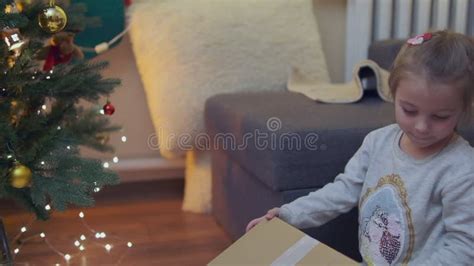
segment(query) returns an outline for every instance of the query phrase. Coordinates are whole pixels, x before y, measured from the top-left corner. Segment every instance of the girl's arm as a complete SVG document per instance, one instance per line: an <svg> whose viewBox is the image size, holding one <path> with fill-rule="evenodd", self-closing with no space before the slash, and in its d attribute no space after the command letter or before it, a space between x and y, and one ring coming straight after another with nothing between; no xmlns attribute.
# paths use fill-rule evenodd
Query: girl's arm
<svg viewBox="0 0 474 266"><path fill-rule="evenodd" d="M327 222L341 214L347 212L357 205L370 160L370 151L372 148L372 138L370 133L365 138L362 145L352 158L348 162L343 173L339 174L332 183L327 184L322 188L303 197L299 198L292 202L281 206L279 213L279 217L289 223L299 228L305 228L319 226Z"/></svg>

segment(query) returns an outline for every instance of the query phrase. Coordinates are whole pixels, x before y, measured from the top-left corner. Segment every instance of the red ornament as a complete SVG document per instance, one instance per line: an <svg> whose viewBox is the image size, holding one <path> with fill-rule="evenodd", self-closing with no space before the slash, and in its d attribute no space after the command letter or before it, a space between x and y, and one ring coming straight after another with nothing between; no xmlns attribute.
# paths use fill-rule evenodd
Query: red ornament
<svg viewBox="0 0 474 266"><path fill-rule="evenodd" d="M106 115L111 115L115 112L115 108L108 100L107 105L106 103L103 107L103 110Z"/></svg>

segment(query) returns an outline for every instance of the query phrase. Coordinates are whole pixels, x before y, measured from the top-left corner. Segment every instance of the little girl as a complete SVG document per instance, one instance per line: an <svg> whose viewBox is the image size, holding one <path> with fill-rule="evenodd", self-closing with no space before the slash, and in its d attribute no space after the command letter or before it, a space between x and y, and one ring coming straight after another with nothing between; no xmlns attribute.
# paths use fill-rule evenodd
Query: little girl
<svg viewBox="0 0 474 266"><path fill-rule="evenodd" d="M474 148L455 131L462 121L469 121L474 89L474 41L470 37L445 30L421 35L409 40L402 48L395 61L388 83L394 100L396 123L370 132L365 138L361 146L345 167L344 173L338 175L333 182L320 189L283 206L269 210L266 215L251 221L247 227L247 231L263 220L269 220L276 216L299 228L319 226L358 205L359 211L359 249L365 263L369 265L392 265L396 264L429 265L474 265Z"/></svg>

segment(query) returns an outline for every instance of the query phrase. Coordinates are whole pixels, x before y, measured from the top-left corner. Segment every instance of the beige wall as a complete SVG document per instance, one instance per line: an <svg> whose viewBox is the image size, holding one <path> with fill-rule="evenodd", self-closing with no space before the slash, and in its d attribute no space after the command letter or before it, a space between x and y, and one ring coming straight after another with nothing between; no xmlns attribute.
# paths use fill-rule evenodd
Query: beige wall
<svg viewBox="0 0 474 266"><path fill-rule="evenodd" d="M127 35L117 46L98 56L93 60L107 60L111 65L101 73L105 77L121 79L122 85L116 88L116 92L109 97L116 110L110 119L113 124L121 125L123 129L119 132L111 134L109 143L115 147L115 153L111 154L102 154L86 148L82 148L81 152L84 156L98 158L104 161L110 162L111 168L118 172L123 181L132 181L162 178L183 177L183 160L176 160L172 161L161 158L159 151L149 145L148 140L154 133L154 129L149 114L145 94L136 66L130 43ZM115 155L120 159L117 164L112 163L112 159ZM121 141L122 136L128 137L126 142ZM102 105L106 103L106 99L101 99L100 104Z"/></svg>
<svg viewBox="0 0 474 266"><path fill-rule="evenodd" d="M155 132L149 114L144 90L136 66L128 35L117 46L98 56L93 60L108 60L111 66L102 72L105 77L118 78L122 79L122 84L110 98L117 111L110 118L112 122L124 126L122 131L111 135L110 143L117 149L115 154L100 154L87 149L82 150L82 154L110 161L116 155L122 161L112 167L120 172L127 172L126 179L134 179L138 170L146 172L146 178L142 173L140 179L152 178L157 175L155 169L174 169L182 167L183 163L179 160L171 162L162 158L157 150L148 145L148 139ZM343 81L344 61L344 54L346 0L313 0L314 12L318 21L323 47L325 53L331 79L334 83ZM127 136L127 142L123 143L120 139L123 135ZM101 104L105 103L107 99L102 99Z"/></svg>
<svg viewBox="0 0 474 266"><path fill-rule="evenodd" d="M116 88L115 93L110 96L110 100L116 109L115 113L110 117L111 122L123 126L122 132L112 133L110 142L116 149L116 153L123 158L137 158L154 156L158 156L158 151L150 149L147 144L147 139L154 131L147 107L145 93L138 73L128 37L127 35L117 46L98 56L93 60L105 60L109 62L110 66L102 72L104 77L121 79L122 85ZM121 136L127 136L127 142L121 142ZM105 104L106 99L102 99L101 105ZM95 154L87 150L87 154Z"/></svg>

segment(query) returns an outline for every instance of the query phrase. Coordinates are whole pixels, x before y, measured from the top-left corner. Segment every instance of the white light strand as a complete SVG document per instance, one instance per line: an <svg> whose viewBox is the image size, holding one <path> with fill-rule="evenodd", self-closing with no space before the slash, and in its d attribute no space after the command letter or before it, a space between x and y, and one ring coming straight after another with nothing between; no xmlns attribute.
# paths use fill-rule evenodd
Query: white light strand
<svg viewBox="0 0 474 266"><path fill-rule="evenodd" d="M80 251L74 254L64 253L55 248L49 241L44 232L25 238L20 241L17 241L20 236L25 232L28 231L28 227L30 227L35 220L34 217L31 222L26 226L21 227L20 231L21 233L11 242L13 243L20 242L19 246L14 249L13 253L13 259L18 254L19 254L22 246L31 240L38 237L42 238L44 242L49 248L51 250L64 259L67 263L76 256L76 255L85 250L85 245L78 240L75 240L73 243ZM91 235L95 234L96 238L100 238L103 239L107 237L106 232L97 232L90 227L85 221L84 217L86 217L82 211L78 215L84 227L85 227L90 231ZM115 265L119 265L128 252L129 249L134 246L132 242L129 241L124 243L128 248L126 252L123 252L121 256L115 264ZM107 243L105 245L95 241L93 241L94 244L102 246L105 248L106 252L110 252L114 246L113 244ZM84 241L88 238L83 234L78 238L82 241ZM112 238L122 241L124 240L116 236Z"/></svg>
<svg viewBox="0 0 474 266"><path fill-rule="evenodd" d="M27 231L27 228L30 228L33 223L35 222L35 218L33 216L30 221L26 226L22 226L19 233L13 238L12 243L16 243L22 235L23 233Z"/></svg>

